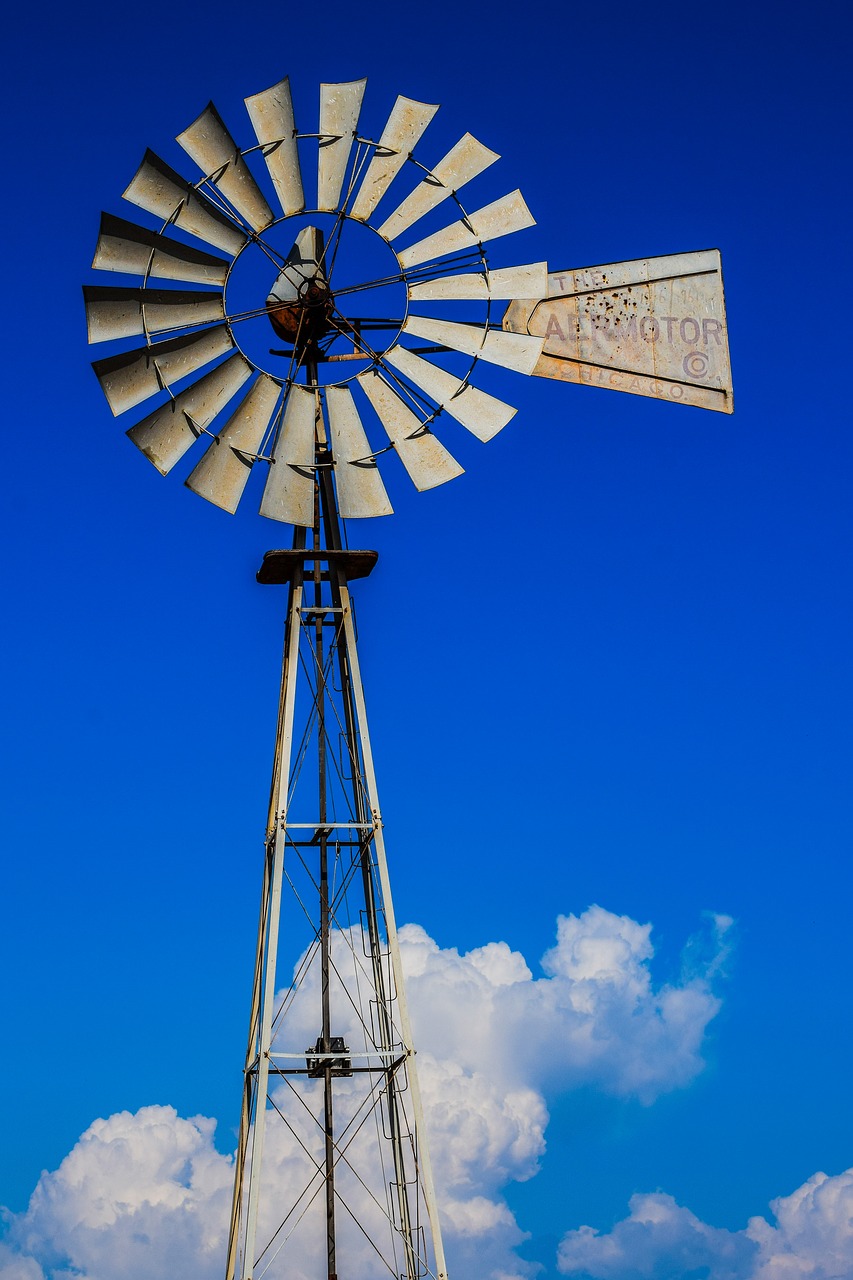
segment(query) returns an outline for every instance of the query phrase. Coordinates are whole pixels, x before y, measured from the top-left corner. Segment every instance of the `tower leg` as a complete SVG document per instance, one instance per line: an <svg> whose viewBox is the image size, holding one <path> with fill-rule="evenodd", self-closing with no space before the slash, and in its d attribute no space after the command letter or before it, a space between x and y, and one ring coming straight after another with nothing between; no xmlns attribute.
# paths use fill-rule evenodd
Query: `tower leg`
<svg viewBox="0 0 853 1280"><path fill-rule="evenodd" d="M242 1235L243 1261L240 1273L243 1280L252 1280L266 1121L271 1035L274 1006L284 845L285 839L282 827L290 766L303 591L301 568L290 583L272 780L267 825L265 862L247 1050L244 1068L243 1102L235 1163L235 1176L225 1280L235 1280L238 1250ZM295 530L294 549L304 548L304 530ZM245 1209L245 1227L241 1232L247 1165L250 1171Z"/></svg>

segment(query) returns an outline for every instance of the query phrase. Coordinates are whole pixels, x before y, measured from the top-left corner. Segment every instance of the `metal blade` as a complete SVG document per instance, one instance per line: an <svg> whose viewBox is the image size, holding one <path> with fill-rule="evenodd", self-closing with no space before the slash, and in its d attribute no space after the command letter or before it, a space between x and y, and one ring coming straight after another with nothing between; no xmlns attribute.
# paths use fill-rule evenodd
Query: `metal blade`
<svg viewBox="0 0 853 1280"><path fill-rule="evenodd" d="M397 208L378 229L379 234L392 241L425 214L500 158L498 154L485 147L470 134L466 134L434 168L431 173Z"/></svg>
<svg viewBox="0 0 853 1280"><path fill-rule="evenodd" d="M314 513L314 454L316 403L316 393L312 390L294 385L290 390L282 424L273 457L260 508L260 514L268 518L296 525L312 526Z"/></svg>
<svg viewBox="0 0 853 1280"><path fill-rule="evenodd" d="M484 442L490 440L512 419L517 410L494 397L464 382L452 374L417 356L405 348L397 345L385 353L384 360L400 371L433 400L448 414Z"/></svg>
<svg viewBox="0 0 853 1280"><path fill-rule="evenodd" d="M547 284L547 262L542 262L523 266L442 277L410 285L407 291L411 301L441 300L472 300L493 298L505 300L539 298Z"/></svg>
<svg viewBox="0 0 853 1280"><path fill-rule="evenodd" d="M337 84L320 84L320 103L318 181L318 210L332 211L338 209L345 174L367 81L363 80Z"/></svg>
<svg viewBox="0 0 853 1280"><path fill-rule="evenodd" d="M92 366L115 416L143 402L159 391L195 371L232 348L233 341L225 326L218 326L201 332L168 340L96 361Z"/></svg>
<svg viewBox="0 0 853 1280"><path fill-rule="evenodd" d="M176 140L227 200L257 232L273 223L274 215L234 141L214 105L210 103L201 114Z"/></svg>
<svg viewBox="0 0 853 1280"><path fill-rule="evenodd" d="M335 464L335 474L340 515L345 518L377 517L394 513L350 391L347 386L329 386L326 392L326 399Z"/></svg>
<svg viewBox="0 0 853 1280"><path fill-rule="evenodd" d="M212 442L206 452L185 482L191 490L222 509L234 514L242 497L250 472L277 404L281 391L280 385L267 375L261 374L225 425Z"/></svg>
<svg viewBox="0 0 853 1280"><path fill-rule="evenodd" d="M350 212L353 218L367 221L408 157L438 109L437 105L423 104L400 95L396 100Z"/></svg>
<svg viewBox="0 0 853 1280"><path fill-rule="evenodd" d="M188 327L225 319L222 293L203 293L179 290L163 290L136 288L85 286L83 290L87 314L89 342L94 343L141 334Z"/></svg>
<svg viewBox="0 0 853 1280"><path fill-rule="evenodd" d="M489 362L526 374L531 374L542 352L545 339L522 334L508 333L492 330L484 331L480 326L410 315L404 324L403 331L470 355L475 355Z"/></svg>
<svg viewBox="0 0 853 1280"><path fill-rule="evenodd" d="M253 369L240 354L234 353L230 358L129 430L127 434L132 441L165 476L251 375Z"/></svg>
<svg viewBox="0 0 853 1280"><path fill-rule="evenodd" d="M378 374L371 370L359 375L357 380L370 401L404 467L418 490L425 491L448 481L463 473L463 469L425 425Z"/></svg>
<svg viewBox="0 0 853 1280"><path fill-rule="evenodd" d="M187 232L215 246L234 257L246 243L247 237L233 222L217 209L188 182L150 150L146 154L140 167L124 194L125 199Z"/></svg>
<svg viewBox="0 0 853 1280"><path fill-rule="evenodd" d="M182 282L225 285L229 264L225 260L206 253L107 213L102 213L100 231L92 266L94 269L174 280Z"/></svg>
<svg viewBox="0 0 853 1280"><path fill-rule="evenodd" d="M515 191L467 216L466 222L461 220L416 243L398 254L402 268L406 269L416 264L474 247L478 245L532 226L535 222L520 192Z"/></svg>
<svg viewBox="0 0 853 1280"><path fill-rule="evenodd" d="M287 216L303 211L305 205L296 137L296 132L289 78L285 79L269 89L248 97L244 101L284 213Z"/></svg>

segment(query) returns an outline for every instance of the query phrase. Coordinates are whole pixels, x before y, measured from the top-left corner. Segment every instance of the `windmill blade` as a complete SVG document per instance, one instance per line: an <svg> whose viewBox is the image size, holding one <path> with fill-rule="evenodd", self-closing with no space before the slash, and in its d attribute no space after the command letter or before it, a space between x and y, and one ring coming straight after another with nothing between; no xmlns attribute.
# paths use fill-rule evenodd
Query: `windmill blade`
<svg viewBox="0 0 853 1280"><path fill-rule="evenodd" d="M428 428L375 371L371 370L358 376L357 380L372 405L400 459L418 491L428 490L455 478L464 470Z"/></svg>
<svg viewBox="0 0 853 1280"><path fill-rule="evenodd" d="M269 89L244 99L245 104L285 216L301 212L305 206L297 144L295 123L289 79L285 79Z"/></svg>
<svg viewBox="0 0 853 1280"><path fill-rule="evenodd" d="M148 149L140 167L123 195L125 199L168 222L172 222L182 230L211 244L234 257L242 248L248 239L235 223L217 209L187 181Z"/></svg>
<svg viewBox="0 0 853 1280"><path fill-rule="evenodd" d="M224 510L234 515L242 497L250 472L279 399L282 387L269 375L261 374L223 428L214 439L201 459L185 482L192 491Z"/></svg>
<svg viewBox="0 0 853 1280"><path fill-rule="evenodd" d="M352 218L367 221L408 157L438 109L438 105L425 104L400 95L397 99L386 124L350 212Z"/></svg>
<svg viewBox="0 0 853 1280"><path fill-rule="evenodd" d="M531 374L541 354L545 339L522 334L510 333L493 330L485 330L480 326L410 315L403 325L403 331L521 373Z"/></svg>
<svg viewBox="0 0 853 1280"><path fill-rule="evenodd" d="M318 179L318 209L325 211L337 210L340 202L342 187L367 81L363 80L337 84L320 84L320 103Z"/></svg>
<svg viewBox="0 0 853 1280"><path fill-rule="evenodd" d="M253 369L240 354L234 353L231 357L191 386L159 408L127 432L130 439L157 468L165 476L251 375Z"/></svg>
<svg viewBox="0 0 853 1280"><path fill-rule="evenodd" d="M211 102L200 115L176 140L225 198L256 231L261 231L274 221L274 215L216 108Z"/></svg>
<svg viewBox="0 0 853 1280"><path fill-rule="evenodd" d="M467 216L466 220L460 220L409 247L397 254L404 270L416 264L474 247L484 243L532 226L535 222L520 192L517 190Z"/></svg>
<svg viewBox="0 0 853 1280"><path fill-rule="evenodd" d="M384 360L402 373L433 400L447 413L483 442L490 440L512 419L517 410L496 398L466 383L452 374L417 356L406 348L396 345L385 353Z"/></svg>
<svg viewBox="0 0 853 1280"><path fill-rule="evenodd" d="M541 286L547 286L547 261L523 266L441 277L408 286L408 295L411 301L444 300L476 300L492 298L502 300L525 299L539 297Z"/></svg>
<svg viewBox="0 0 853 1280"><path fill-rule="evenodd" d="M431 173L397 208L378 229L378 233L389 240L393 240L425 214L500 158L498 154L479 143L471 134L466 134L434 168Z"/></svg>
<svg viewBox="0 0 853 1280"><path fill-rule="evenodd" d="M166 387L195 371L232 348L234 343L226 327L222 325L201 332L160 342L94 362L93 367L112 411L116 416L142 402Z"/></svg>
<svg viewBox="0 0 853 1280"><path fill-rule="evenodd" d="M335 464L335 472L338 503L341 516L345 518L377 517L392 514L392 508L350 390L345 386L328 386L326 393L326 400Z"/></svg>
<svg viewBox="0 0 853 1280"><path fill-rule="evenodd" d="M294 384L290 390L259 513L268 518L295 525L312 526L314 517L314 453L316 406L316 392Z"/></svg>
<svg viewBox="0 0 853 1280"><path fill-rule="evenodd" d="M140 288L85 286L83 290L87 314L89 342L94 343L143 334L187 327L224 320L224 304L222 293L203 293L179 290L159 290Z"/></svg>
<svg viewBox="0 0 853 1280"><path fill-rule="evenodd" d="M103 213L93 264L94 269L180 281L224 286L229 264L224 260L107 213Z"/></svg>

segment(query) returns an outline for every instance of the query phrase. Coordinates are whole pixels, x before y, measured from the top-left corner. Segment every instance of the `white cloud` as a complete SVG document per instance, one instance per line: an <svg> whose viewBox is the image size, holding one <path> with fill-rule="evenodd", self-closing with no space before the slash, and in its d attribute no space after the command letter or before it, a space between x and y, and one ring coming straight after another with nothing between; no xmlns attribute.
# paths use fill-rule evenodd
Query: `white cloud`
<svg viewBox="0 0 853 1280"><path fill-rule="evenodd" d="M633 1196L629 1204L630 1214L608 1233L599 1233L587 1226L568 1232L559 1246L558 1267L565 1275L602 1280L676 1280L696 1270L709 1280L848 1280L853 1274L853 1169L833 1177L818 1172L790 1195L773 1201L770 1206L776 1225L761 1217L752 1218L744 1230L732 1232L707 1225L665 1193Z"/></svg>
<svg viewBox="0 0 853 1280"><path fill-rule="evenodd" d="M579 916L558 917L557 945L543 956L544 977L534 978L522 956L499 942L462 955L452 948L441 949L419 926L405 926L400 935L417 1039L439 1058L452 1060L469 1072L486 1068L496 1082L533 1087L546 1094L589 1084L619 1096L633 1096L648 1104L661 1094L689 1083L702 1069L701 1046L708 1024L720 1007L708 974L719 967L731 919L714 916L707 958L702 966L676 983L654 987L649 965L653 955L649 926L593 906Z"/></svg>
<svg viewBox="0 0 853 1280"><path fill-rule="evenodd" d="M5 1280L43 1280L44 1273L40 1265L33 1257L19 1253L15 1248L0 1242L0 1275Z"/></svg>
<svg viewBox="0 0 853 1280"><path fill-rule="evenodd" d="M581 915L559 918L556 944L543 959L543 976L535 977L524 958L501 941L464 953L441 947L418 925L401 930L401 947L419 1052L418 1062L450 1259L457 1277L476 1273L481 1280L521 1280L533 1271L513 1253L524 1237L503 1197L507 1183L532 1178L545 1147L548 1096L584 1084L649 1103L662 1092L684 1085L702 1069L701 1046L706 1027L720 1005L710 986L710 973L719 966L727 920L718 921L708 957L675 983L655 987L649 967L653 952L649 927L594 906ZM42 1175L26 1213L11 1219L0 1267L2 1280L64 1280L72 1273L87 1280L160 1280L188 1270L199 1280L221 1275L230 1203L232 1161L215 1151L211 1119L181 1119L171 1108L156 1106L94 1122L55 1172ZM270 1215L312 1175L310 1157L295 1157L284 1126L269 1130L264 1169L277 1194L266 1201ZM316 1035L316 1005L309 980L288 1016L297 1043L310 1043ZM370 1241L343 1218L350 1275L373 1274ZM275 1101L311 1148L317 1133L303 1106L283 1084ZM307 1247L288 1256L291 1280L315 1280L316 1249ZM353 1186L369 1225L380 1210ZM356 1039L355 1014L334 1029ZM299 1230L307 1232L320 1208L317 1199ZM346 1115L348 1082L342 1081L341 1115ZM360 1135L349 1154L357 1164Z"/></svg>
<svg viewBox="0 0 853 1280"><path fill-rule="evenodd" d="M776 1221L775 1228L761 1217L750 1220L746 1233L760 1246L760 1264L754 1273L756 1280L798 1280L805 1275L811 1280L847 1280L853 1273L853 1168L830 1178L823 1173L817 1173L790 1195L773 1201L770 1206Z"/></svg>
<svg viewBox="0 0 853 1280"><path fill-rule="evenodd" d="M403 926L400 937L439 1198L453 1251L455 1235L470 1240L472 1222L491 1218L507 1227L506 1241L522 1238L501 1193L508 1182L532 1178L545 1148L547 1097L584 1084L649 1103L662 1093L687 1084L702 1068L701 1047L706 1028L720 1006L706 974L719 966L731 920L715 917L709 937L690 943L691 970L677 982L655 987L649 966L653 956L650 926L593 906L579 916L559 917L556 944L543 959L544 976L535 977L523 956L500 941L465 952L439 946L420 925ZM360 1043L354 962L364 966L363 941L358 929L333 936L333 1005L339 1012L336 1029L352 1047ZM288 1014L290 1043L309 1043L316 1037L319 971L310 967ZM286 1111L291 1100L284 1090L277 1103ZM507 1243L502 1266L513 1263ZM348 986L351 999L343 995L340 984Z"/></svg>
<svg viewBox="0 0 853 1280"><path fill-rule="evenodd" d="M230 1202L232 1161L216 1152L212 1140L215 1122L201 1117L184 1120L169 1106L150 1106L133 1115L123 1112L93 1123L55 1172L42 1174L26 1213L12 1219L8 1240L12 1253L0 1259L2 1280L39 1280L39 1269L32 1269L34 1259L49 1274L71 1269L93 1280L145 1280L170 1274L178 1257L202 1280L219 1276Z"/></svg>
<svg viewBox="0 0 853 1280"><path fill-rule="evenodd" d="M629 1203L630 1215L607 1234L599 1234L586 1226L568 1233L561 1243L558 1255L558 1266L563 1275L593 1277L598 1280L678 1280L685 1275L706 1268L707 1280L736 1280L752 1273L748 1269L757 1246L742 1234L709 1227L667 1195L666 1194L635 1195Z"/></svg>

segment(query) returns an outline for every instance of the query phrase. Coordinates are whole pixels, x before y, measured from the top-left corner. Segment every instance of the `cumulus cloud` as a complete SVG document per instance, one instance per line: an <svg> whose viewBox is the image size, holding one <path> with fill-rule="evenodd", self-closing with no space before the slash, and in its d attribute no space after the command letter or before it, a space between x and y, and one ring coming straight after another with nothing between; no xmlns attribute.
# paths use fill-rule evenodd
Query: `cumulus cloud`
<svg viewBox="0 0 853 1280"><path fill-rule="evenodd" d="M149 1106L132 1115L126 1111L92 1123L55 1172L42 1174L26 1213L11 1219L5 1255L0 1254L0 1274L4 1280L41 1280L43 1275L81 1274L95 1280L149 1280L154 1276L169 1276L178 1257L202 1280L220 1276L230 1203L232 1160L219 1154L213 1146L214 1121L201 1117L182 1120L170 1106Z"/></svg>
<svg viewBox="0 0 853 1280"><path fill-rule="evenodd" d="M613 1094L650 1103L661 1094L686 1084L702 1070L701 1046L708 1024L720 1008L711 983L726 949L731 919L713 916L704 941L705 958L700 966L693 963L698 944L690 942L691 965L677 983L654 986L650 967L653 951L650 926L593 906L579 916L560 916L556 944L542 959L543 977L534 977L522 955L497 942L461 955L453 948L442 949L417 925L401 930L401 944L418 1040L438 1058L456 1062L469 1072L487 1063L490 1077L501 1084L530 1086L546 1094L590 1084Z"/></svg>
<svg viewBox="0 0 853 1280"><path fill-rule="evenodd" d="M561 1243L558 1255L558 1267L562 1274L608 1280L673 1280L694 1272L707 1276L709 1280L736 1280L748 1274L757 1246L742 1233L734 1233L707 1226L667 1194L634 1195L629 1203L630 1215L606 1234L599 1234L587 1226L568 1233Z"/></svg>
<svg viewBox="0 0 853 1280"><path fill-rule="evenodd" d="M649 1104L662 1093L686 1085L702 1068L701 1047L708 1024L720 1007L709 974L718 972L732 921L726 917L711 917L709 929L688 942L682 974L675 983L655 985L650 967L654 952L650 926L594 906L581 914L558 917L556 943L543 957L540 976L535 976L525 958L501 941L463 952L439 946L421 926L410 924L400 929L400 946L412 1015L435 1177L452 1252L474 1238L473 1223L482 1222L479 1239L503 1240L503 1267L512 1261L510 1250L523 1237L501 1194L508 1183L532 1178L545 1147L548 1097L584 1085ZM332 936L334 1025L352 1047L360 1043L358 983L364 981L364 945L359 929L336 931ZM320 975L318 965L308 968L287 1015L289 1043L311 1043L315 1037ZM295 1124L292 1098L284 1088L275 1100Z"/></svg>
<svg viewBox="0 0 853 1280"><path fill-rule="evenodd" d="M543 958L540 976L504 942L492 942L465 953L440 946L417 924L404 927L400 939L417 1043L419 1070L449 1255L457 1276L520 1280L532 1272L513 1252L524 1237L502 1194L508 1183L533 1177L545 1147L548 1097L583 1084L650 1103L661 1093L685 1085L702 1069L702 1039L720 1004L710 985L724 951L728 920L718 917L701 947L690 945L690 960L677 983L656 985L651 978L651 927L595 906L578 916L559 917L556 943ZM214 1121L180 1118L170 1107L150 1107L94 1122L55 1172L42 1175L26 1213L11 1218L0 1266L2 1280L65 1280L70 1274L89 1280L157 1280L188 1269L200 1280L221 1274L229 1213L233 1162L213 1147ZM282 1084L275 1101L304 1144L296 1156L285 1125L269 1129L264 1174L277 1193L264 1201L274 1231L273 1212L310 1179L317 1129L303 1103ZM291 1041L308 1044L316 1037L316 993L309 978L288 1013ZM369 1238L343 1219L350 1275L372 1274ZM291 1280L314 1280L316 1250L308 1246L288 1256ZM308 1237L321 1208L319 1199L309 1205L300 1229ZM356 1038L356 1017L350 1004L350 1025L336 1025L335 1031ZM340 1115L346 1117L350 1082L341 1080ZM369 1225L378 1208L363 1196L360 1209ZM355 952L354 939L340 935L332 947ZM360 1135L349 1154L357 1165ZM564 1244L563 1263L570 1266L569 1244Z"/></svg>
<svg viewBox="0 0 853 1280"><path fill-rule="evenodd" d="M758 1244L760 1262L754 1273L755 1280L798 1280L805 1275L811 1280L845 1280L853 1273L853 1168L831 1178L819 1172L790 1195L773 1201L770 1207L776 1222L775 1227L761 1217L751 1219L746 1234Z"/></svg>
<svg viewBox="0 0 853 1280"><path fill-rule="evenodd" d="M694 1272L712 1280L848 1280L853 1273L853 1169L832 1177L818 1172L793 1193L771 1202L772 1223L763 1217L752 1218L743 1230L733 1232L707 1225L665 1193L634 1196L629 1203L629 1215L607 1233L599 1233L587 1226L568 1232L559 1247L558 1266L562 1274L598 1280L678 1280Z"/></svg>

